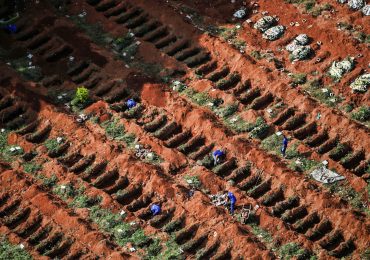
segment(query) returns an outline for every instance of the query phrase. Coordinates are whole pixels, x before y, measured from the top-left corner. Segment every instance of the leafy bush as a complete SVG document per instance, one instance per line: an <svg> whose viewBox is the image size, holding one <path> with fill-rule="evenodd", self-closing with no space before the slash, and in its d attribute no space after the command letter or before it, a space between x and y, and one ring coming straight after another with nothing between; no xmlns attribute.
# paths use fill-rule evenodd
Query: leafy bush
<svg viewBox="0 0 370 260"><path fill-rule="evenodd" d="M352 113L351 117L356 120L363 122L368 121L370 118L370 106L362 106L364 107L360 107L357 111L353 112Z"/></svg>
<svg viewBox="0 0 370 260"><path fill-rule="evenodd" d="M83 87L78 87L76 91L75 95L72 101L71 102L72 106L77 106L82 107L86 105L88 103L89 99L89 90L86 88L82 86Z"/></svg>
<svg viewBox="0 0 370 260"><path fill-rule="evenodd" d="M1 237L0 238L0 259L7 259L26 260L31 260L32 258L30 254L25 250L23 249L18 245L13 245L3 236Z"/></svg>

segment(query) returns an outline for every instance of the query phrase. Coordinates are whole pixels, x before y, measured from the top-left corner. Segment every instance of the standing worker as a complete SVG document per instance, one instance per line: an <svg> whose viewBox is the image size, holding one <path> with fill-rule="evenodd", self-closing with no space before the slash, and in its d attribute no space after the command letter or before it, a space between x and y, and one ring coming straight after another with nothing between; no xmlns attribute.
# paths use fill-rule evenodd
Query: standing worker
<svg viewBox="0 0 370 260"><path fill-rule="evenodd" d="M288 143L288 139L284 134L283 136L283 145L281 149L281 151L284 158L285 156Z"/></svg>
<svg viewBox="0 0 370 260"><path fill-rule="evenodd" d="M233 193L229 191L227 194L228 200L230 203L230 214L233 215L236 202L236 198L234 194Z"/></svg>
<svg viewBox="0 0 370 260"><path fill-rule="evenodd" d="M154 216L158 215L161 211L161 209L160 205L156 204L153 204L150 209L153 215Z"/></svg>
<svg viewBox="0 0 370 260"><path fill-rule="evenodd" d="M126 104L128 108L129 109L130 109L136 106L137 105L135 101L133 100L135 99L129 99L126 103Z"/></svg>
<svg viewBox="0 0 370 260"><path fill-rule="evenodd" d="M214 166L216 166L220 161L220 160L225 154L222 150L218 149L219 150L214 151L212 155L214 162Z"/></svg>

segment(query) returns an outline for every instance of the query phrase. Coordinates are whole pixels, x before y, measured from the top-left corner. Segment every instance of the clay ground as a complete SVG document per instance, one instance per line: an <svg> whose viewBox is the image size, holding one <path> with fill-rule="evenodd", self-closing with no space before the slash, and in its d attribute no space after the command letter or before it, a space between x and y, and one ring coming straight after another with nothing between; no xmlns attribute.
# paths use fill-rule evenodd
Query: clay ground
<svg viewBox="0 0 370 260"><path fill-rule="evenodd" d="M370 236L369 205L370 156L369 115L362 120L355 116L362 109L369 111L369 92L353 92L350 86L355 79L369 72L369 18L334 1L315 1L315 9L328 3L332 6L312 16L299 1L260 1L90 0L71 1L27 1L21 7L16 34L0 30L0 151L0 224L1 242L10 241L9 250L21 250L25 259L334 259L369 259ZM278 23L285 26L285 33L275 41L267 41L252 24L265 15L278 17ZM309 36L313 53L306 60L292 60L284 47L302 32ZM345 177L342 181L323 185L311 177L309 172L321 166L323 161L328 161L328 168ZM355 58L354 68L337 81L327 75L333 61L340 61L350 56ZM209 195L233 191L237 199L235 215L231 215L226 207L213 205ZM216 167L210 157L211 152L218 148L226 149L226 158ZM88 88L88 99L76 103L75 94L78 87ZM289 138L287 156L280 155L281 132ZM153 203L160 203L163 209L160 215L153 217L149 209ZM253 208L249 218L244 224L240 215L244 206ZM132 97L139 104L129 111L124 103ZM239 9L246 10L242 20L232 16ZM338 29L339 23L352 25L351 29ZM304 82L295 82L294 75L304 76ZM1 16L9 15L7 8L1 8Z"/></svg>

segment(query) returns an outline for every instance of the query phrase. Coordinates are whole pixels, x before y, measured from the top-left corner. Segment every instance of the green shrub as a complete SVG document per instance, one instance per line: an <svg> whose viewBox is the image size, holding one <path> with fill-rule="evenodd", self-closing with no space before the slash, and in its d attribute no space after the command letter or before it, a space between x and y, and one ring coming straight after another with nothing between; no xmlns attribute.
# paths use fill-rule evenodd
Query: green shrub
<svg viewBox="0 0 370 260"><path fill-rule="evenodd" d="M352 113L351 117L356 120L363 122L368 121L370 118L370 106L362 106L364 107L360 107L357 111L353 112Z"/></svg>
<svg viewBox="0 0 370 260"><path fill-rule="evenodd" d="M126 133L125 134L125 129L123 125L121 124L120 123L118 118L114 118L111 120L106 121L101 124L104 129L105 129L107 135L112 139L119 140L123 140Z"/></svg>
<svg viewBox="0 0 370 260"><path fill-rule="evenodd" d="M86 88L82 86L77 88L75 95L72 101L71 102L72 106L77 106L82 107L86 105L88 103L89 99L89 90Z"/></svg>

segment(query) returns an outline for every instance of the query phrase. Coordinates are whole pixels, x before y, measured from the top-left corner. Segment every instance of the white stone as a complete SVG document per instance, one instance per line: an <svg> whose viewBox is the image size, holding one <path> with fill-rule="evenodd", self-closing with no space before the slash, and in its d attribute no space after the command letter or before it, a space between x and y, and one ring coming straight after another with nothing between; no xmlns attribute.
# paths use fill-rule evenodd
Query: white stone
<svg viewBox="0 0 370 260"><path fill-rule="evenodd" d="M322 161L323 166L324 165L328 165L328 161L327 160L323 160L325 161Z"/></svg>
<svg viewBox="0 0 370 260"><path fill-rule="evenodd" d="M62 99L63 97L59 95L60 96L57 96L58 99Z"/></svg>
<svg viewBox="0 0 370 260"><path fill-rule="evenodd" d="M140 45L142 43L140 41L136 41L136 45Z"/></svg>
<svg viewBox="0 0 370 260"><path fill-rule="evenodd" d="M30 60L33 56L30 52L27 56Z"/></svg>
<svg viewBox="0 0 370 260"><path fill-rule="evenodd" d="M70 62L74 61L75 58L73 56L69 56L69 61L72 61Z"/></svg>
<svg viewBox="0 0 370 260"><path fill-rule="evenodd" d="M328 91L328 89L327 88L323 88L320 90L324 93L327 93Z"/></svg>
<svg viewBox="0 0 370 260"><path fill-rule="evenodd" d="M61 137L57 137L56 141L57 139L57 143L61 143L63 140L63 138Z"/></svg>
<svg viewBox="0 0 370 260"><path fill-rule="evenodd" d="M136 225L136 222L130 222L129 224L132 226Z"/></svg>
<svg viewBox="0 0 370 260"><path fill-rule="evenodd" d="M14 152L16 149L13 147L12 146L9 150L12 152Z"/></svg>
<svg viewBox="0 0 370 260"><path fill-rule="evenodd" d="M16 150L20 150L23 149L19 146L16 146L15 148Z"/></svg>
<svg viewBox="0 0 370 260"><path fill-rule="evenodd" d="M22 249L24 249L25 246L22 244L21 244L18 246Z"/></svg>
<svg viewBox="0 0 370 260"><path fill-rule="evenodd" d="M243 9L241 9L237 11L232 15L236 18L237 18L241 19L245 17L246 15L246 11Z"/></svg>
<svg viewBox="0 0 370 260"><path fill-rule="evenodd" d="M135 252L137 250L133 247L132 246L129 250L131 251L129 252Z"/></svg>
<svg viewBox="0 0 370 260"><path fill-rule="evenodd" d="M277 137L278 136L282 135L282 132L278 131L279 132L276 132Z"/></svg>
<svg viewBox="0 0 370 260"><path fill-rule="evenodd" d="M3 129L2 127L1 132L4 133L5 131L4 127Z"/></svg>
<svg viewBox="0 0 370 260"><path fill-rule="evenodd" d="M148 159L153 159L154 156L153 153L148 153L147 156Z"/></svg>
<svg viewBox="0 0 370 260"><path fill-rule="evenodd" d="M121 216L126 214L127 213L123 210L121 210L120 214Z"/></svg>
<svg viewBox="0 0 370 260"><path fill-rule="evenodd" d="M137 144L135 145L135 149L140 149L141 147L141 145Z"/></svg>
<svg viewBox="0 0 370 260"><path fill-rule="evenodd" d="M61 185L60 187L62 190L66 189L66 186L65 185Z"/></svg>

